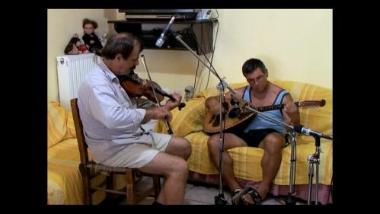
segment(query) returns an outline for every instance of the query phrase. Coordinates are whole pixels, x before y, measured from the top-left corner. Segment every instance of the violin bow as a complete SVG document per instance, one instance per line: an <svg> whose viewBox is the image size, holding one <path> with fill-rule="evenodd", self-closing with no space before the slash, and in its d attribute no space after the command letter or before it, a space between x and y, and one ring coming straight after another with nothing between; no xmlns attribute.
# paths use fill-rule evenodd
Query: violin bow
<svg viewBox="0 0 380 214"><path fill-rule="evenodd" d="M161 107L162 107L162 106L159 101L157 97L156 93L152 84L151 85L152 79L150 75L150 73L146 65L145 58L145 56L143 55L141 55L142 60L142 64L143 64L146 71L148 75L148 77L150 81L148 84L150 84L151 88L153 89L152 91L158 106ZM166 123L165 123L168 129L168 133L171 134L173 134L173 132L170 124L169 121L166 120Z"/></svg>

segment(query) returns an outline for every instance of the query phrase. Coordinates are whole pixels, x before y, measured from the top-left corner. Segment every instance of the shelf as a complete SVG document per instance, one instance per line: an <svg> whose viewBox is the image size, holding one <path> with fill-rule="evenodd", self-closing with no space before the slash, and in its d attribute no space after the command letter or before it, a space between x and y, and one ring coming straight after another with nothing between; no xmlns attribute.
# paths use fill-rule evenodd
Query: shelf
<svg viewBox="0 0 380 214"><path fill-rule="evenodd" d="M147 24L167 24L169 21L169 19L129 19L125 20L111 20L107 22L113 24L117 23L121 23L140 24L144 23ZM214 23L218 22L218 20L213 18L214 19L196 20L186 20L176 19L173 24L188 24L207 23Z"/></svg>
<svg viewBox="0 0 380 214"><path fill-rule="evenodd" d="M183 41L187 44L198 54L213 52L213 25L219 21L217 19L197 20L191 20L177 19L172 25L171 29L182 36ZM111 20L107 23L113 24L116 32L120 33L127 32L135 35L142 39L145 49L160 49L155 47L155 43L169 21L168 19L129 19L127 20ZM168 36L161 50L185 50L187 49L172 36Z"/></svg>

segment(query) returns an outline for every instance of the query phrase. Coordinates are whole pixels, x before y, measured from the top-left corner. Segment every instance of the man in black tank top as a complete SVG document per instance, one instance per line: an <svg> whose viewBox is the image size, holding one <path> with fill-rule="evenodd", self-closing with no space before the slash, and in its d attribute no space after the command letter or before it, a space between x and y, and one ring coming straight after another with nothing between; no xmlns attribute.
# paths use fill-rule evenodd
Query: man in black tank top
<svg viewBox="0 0 380 214"><path fill-rule="evenodd" d="M280 131L264 125L261 127L244 133L243 128L239 128L232 132L225 133L224 137L223 162L223 178L233 193L232 204L259 204L266 196L276 175L281 163L282 157L282 149L285 144L285 137ZM259 147L264 150L264 154L261 160L262 176L262 181L257 189L249 188L249 191L242 191L242 188L234 176L232 159L226 150L236 147L242 147L244 146ZM250 86L252 96L250 100L253 105L257 107L272 105L277 96L282 89L267 80L268 74L266 67L261 60L253 58L248 60L243 64L242 69L244 75ZM294 125L299 124L300 120L299 112L290 94L285 94L281 103L284 104L281 116L286 123ZM208 141L208 147L211 158L215 166L219 168L219 134L213 134ZM237 94L243 95L243 88L237 90ZM211 97L207 99L218 99L218 97Z"/></svg>

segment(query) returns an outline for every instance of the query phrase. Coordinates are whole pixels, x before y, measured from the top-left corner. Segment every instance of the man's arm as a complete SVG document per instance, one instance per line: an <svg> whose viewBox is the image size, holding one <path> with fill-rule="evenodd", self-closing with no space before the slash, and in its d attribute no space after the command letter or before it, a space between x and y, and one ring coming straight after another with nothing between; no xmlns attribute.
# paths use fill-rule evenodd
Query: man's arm
<svg viewBox="0 0 380 214"><path fill-rule="evenodd" d="M213 114L219 114L220 104L219 99L220 101L219 95L215 96L212 96L207 98L205 102L206 107L210 113L211 112ZM235 97L241 99L243 92L244 88L240 88L233 91L235 91ZM225 100L229 102L234 97L229 90L225 95ZM224 114L228 109L223 109Z"/></svg>
<svg viewBox="0 0 380 214"><path fill-rule="evenodd" d="M86 107L97 120L104 124L107 128L112 129L130 130L137 129L141 123L145 123L151 119L160 119L171 120L171 114L166 108L162 107L156 107L148 109L136 108L131 108L124 105L119 104L114 95L112 90L108 86L104 85L97 85L97 87L93 87L85 97L80 95L82 102L86 103Z"/></svg>
<svg viewBox="0 0 380 214"><path fill-rule="evenodd" d="M295 125L300 124L300 116L298 108L294 103L293 99L290 94L284 96L283 104L284 104L283 114L287 123L291 125Z"/></svg>
<svg viewBox="0 0 380 214"><path fill-rule="evenodd" d="M175 100L174 101L172 100L168 100L164 106L163 107L168 111L170 111L175 108L180 104L182 97L181 95L177 93L173 93L172 96L173 96Z"/></svg>
<svg viewBox="0 0 380 214"><path fill-rule="evenodd" d="M147 109L146 108L146 112L144 117L142 121L142 123L145 123L152 119L162 120L166 120L170 121L172 117L172 114L164 107L155 107Z"/></svg>
<svg viewBox="0 0 380 214"><path fill-rule="evenodd" d="M85 95L79 94L80 98L85 106L84 106L93 117L100 122L110 129L119 130L133 130L138 128L146 113L146 110L142 109L131 108L127 105L121 105L117 100L112 90L109 86L105 85L96 85L96 87L92 86L82 90L88 90Z"/></svg>
<svg viewBox="0 0 380 214"><path fill-rule="evenodd" d="M172 114L169 112L173 109L179 105L182 98L178 93L173 93L172 96L173 96L175 100L168 100L164 106L160 107L155 107L147 109L143 120L142 119L142 123L145 123L152 119L164 120L168 120L169 122L172 118Z"/></svg>

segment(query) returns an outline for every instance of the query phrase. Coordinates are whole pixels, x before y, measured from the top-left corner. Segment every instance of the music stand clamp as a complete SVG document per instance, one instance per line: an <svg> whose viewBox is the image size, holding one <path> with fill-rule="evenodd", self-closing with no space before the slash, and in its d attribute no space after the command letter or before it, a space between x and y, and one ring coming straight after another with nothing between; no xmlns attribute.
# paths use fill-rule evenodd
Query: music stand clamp
<svg viewBox="0 0 380 214"><path fill-rule="evenodd" d="M314 154L309 155L308 160L309 163L308 168L308 179L309 177L308 184L308 195L307 204L310 205L311 205L312 186L314 174L314 170L316 174L315 194L315 205L318 205L318 196L319 188L318 190L319 184L319 173L320 153L320 136L314 135L313 136L315 140L315 144L316 150Z"/></svg>
<svg viewBox="0 0 380 214"><path fill-rule="evenodd" d="M334 137L323 134L314 132L308 132L308 135L313 136L315 140L315 149L316 147L315 153L308 156L308 194L307 205L311 205L312 186L314 174L314 170L316 175L315 192L315 205L318 205L318 201L319 183L319 173L320 155L321 151L320 146L320 139L323 138L331 140L333 140L333 138Z"/></svg>
<svg viewBox="0 0 380 214"><path fill-rule="evenodd" d="M290 130L289 133L289 138L291 149L290 169L289 178L289 190L286 202L287 205L295 205L296 201L294 196L295 192L295 185L296 165L296 133L294 130Z"/></svg>

